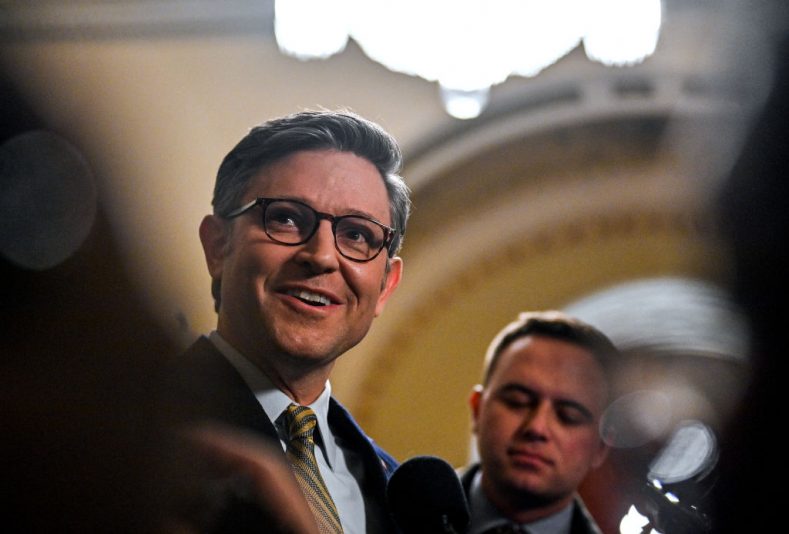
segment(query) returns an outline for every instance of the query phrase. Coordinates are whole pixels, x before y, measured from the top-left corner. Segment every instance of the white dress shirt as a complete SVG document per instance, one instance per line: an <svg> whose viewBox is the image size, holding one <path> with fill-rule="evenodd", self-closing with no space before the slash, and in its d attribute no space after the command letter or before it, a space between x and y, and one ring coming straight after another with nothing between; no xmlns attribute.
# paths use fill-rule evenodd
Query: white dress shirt
<svg viewBox="0 0 789 534"><path fill-rule="evenodd" d="M331 386L328 380L323 391L316 401L308 406L315 412L317 419L317 427L314 438L316 445L316 458L320 472L337 508L345 534L366 533L365 507L360 485L354 473L361 474L363 465L355 452L343 447L331 430L328 423L329 402L331 395ZM272 384L271 380L252 363L222 338L217 331L212 331L208 338L237 370L249 387L279 434L283 450L287 449L288 435L282 416L293 400Z"/></svg>

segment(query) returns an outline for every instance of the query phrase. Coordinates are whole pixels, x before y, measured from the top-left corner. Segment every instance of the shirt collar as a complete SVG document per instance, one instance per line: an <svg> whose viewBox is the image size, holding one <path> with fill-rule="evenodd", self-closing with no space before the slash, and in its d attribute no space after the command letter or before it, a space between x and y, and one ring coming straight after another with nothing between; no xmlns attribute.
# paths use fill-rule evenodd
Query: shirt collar
<svg viewBox="0 0 789 534"><path fill-rule="evenodd" d="M477 534L499 525L507 521L484 494L481 485L482 470L480 468L474 475L471 485L469 502L471 510L472 522L469 530L470 534ZM572 511L573 501L561 510L549 516L533 522L521 525L528 528L531 534L569 534L572 520Z"/></svg>
<svg viewBox="0 0 789 534"><path fill-rule="evenodd" d="M210 340L215 346L236 369L257 399L270 421L274 424L282 414L293 401L290 397L274 386L270 379L255 365L227 342L215 329L208 336ZM321 438L315 441L323 450L330 466L335 464L335 460L338 449L328 424L328 416L331 394L331 384L327 379L323 392L309 407L316 413L318 430Z"/></svg>

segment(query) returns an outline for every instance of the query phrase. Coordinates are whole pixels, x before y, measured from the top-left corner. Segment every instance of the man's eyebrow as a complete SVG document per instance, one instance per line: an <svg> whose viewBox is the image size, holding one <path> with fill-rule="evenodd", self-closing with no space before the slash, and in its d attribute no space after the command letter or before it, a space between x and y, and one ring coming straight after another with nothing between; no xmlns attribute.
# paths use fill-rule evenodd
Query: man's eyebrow
<svg viewBox="0 0 789 534"><path fill-rule="evenodd" d="M342 216L349 215L356 216L360 216L378 222L382 224L387 224L382 222L380 218L376 217L369 213L361 210L351 209L339 215Z"/></svg>
<svg viewBox="0 0 789 534"><path fill-rule="evenodd" d="M365 211L357 209L350 209L341 213L330 213L335 217L352 215L353 216L359 216L373 220L382 224L385 224L380 219ZM280 200L296 201L311 207L317 211L322 211L315 208L310 201L302 197L289 195L281 195L283 196L270 197Z"/></svg>
<svg viewBox="0 0 789 534"><path fill-rule="evenodd" d="M527 394L533 396L538 396L537 391L529 387L519 383L515 382L511 382L503 385L496 391L499 393L504 393L515 392Z"/></svg>

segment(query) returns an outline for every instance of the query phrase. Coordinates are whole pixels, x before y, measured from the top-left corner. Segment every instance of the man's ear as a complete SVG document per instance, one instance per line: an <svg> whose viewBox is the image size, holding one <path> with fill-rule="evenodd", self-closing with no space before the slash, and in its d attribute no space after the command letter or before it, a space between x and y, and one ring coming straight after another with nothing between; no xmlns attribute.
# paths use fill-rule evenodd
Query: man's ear
<svg viewBox="0 0 789 534"><path fill-rule="evenodd" d="M402 277L403 267L403 260L399 257L396 256L388 260L389 262L389 266L387 272L383 281L381 293L379 295L375 310L375 317L379 316L382 312L388 299L400 283Z"/></svg>
<svg viewBox="0 0 789 534"><path fill-rule="evenodd" d="M214 215L208 215L203 218L199 228L199 233L209 273L213 279L217 279L221 278L222 269L227 249L227 242L229 233L226 222L220 218Z"/></svg>
<svg viewBox="0 0 789 534"><path fill-rule="evenodd" d="M481 384L477 384L472 390L469 397L469 405L471 410L472 420L472 430L475 434L477 431L477 424L479 417L480 405L483 392L483 387Z"/></svg>

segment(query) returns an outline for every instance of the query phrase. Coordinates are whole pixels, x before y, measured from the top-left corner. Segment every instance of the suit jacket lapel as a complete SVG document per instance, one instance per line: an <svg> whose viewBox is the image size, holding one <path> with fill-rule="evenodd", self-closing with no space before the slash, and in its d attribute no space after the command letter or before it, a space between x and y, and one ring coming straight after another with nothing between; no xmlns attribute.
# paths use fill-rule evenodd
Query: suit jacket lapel
<svg viewBox="0 0 789 534"><path fill-rule="evenodd" d="M190 412L194 412L194 418L200 417L214 420L255 431L271 439L279 440L276 429L263 410L252 392L237 371L206 337L201 337L180 357L178 376L181 401Z"/></svg>
<svg viewBox="0 0 789 534"><path fill-rule="evenodd" d="M276 430L252 392L237 371L206 337L201 337L178 359L175 387L180 404L194 413L192 419L210 419L252 430L278 442L279 438ZM386 485L388 477L396 466L396 461L373 444L340 403L331 397L328 417L328 421L333 433L343 441L343 445L357 453L364 467L364 474L360 483L371 523L368 532L389 532L394 530L386 505Z"/></svg>

